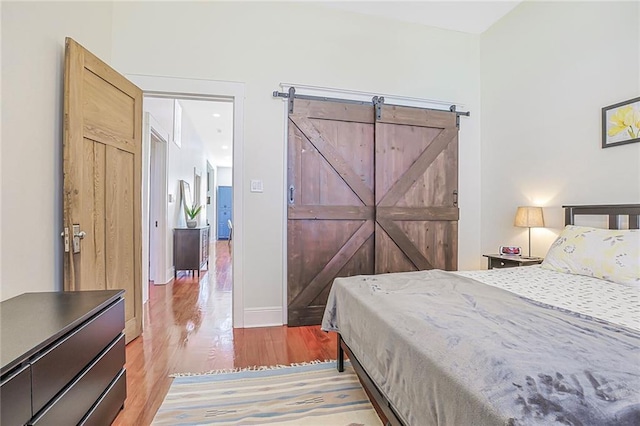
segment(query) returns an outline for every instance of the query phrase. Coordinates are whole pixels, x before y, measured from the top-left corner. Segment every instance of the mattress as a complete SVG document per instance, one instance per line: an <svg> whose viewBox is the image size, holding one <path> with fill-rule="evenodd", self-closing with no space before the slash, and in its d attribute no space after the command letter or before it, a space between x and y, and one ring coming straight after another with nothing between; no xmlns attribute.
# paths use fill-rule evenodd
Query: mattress
<svg viewBox="0 0 640 426"><path fill-rule="evenodd" d="M338 332L404 423L410 425L536 425L560 424L640 425L640 332L624 325L620 326L590 314L576 312L565 307L528 297L458 274L433 270L417 272L341 278L335 280L329 296L322 325L322 330ZM531 278L551 276L539 268L527 267L481 274L483 280L497 277L512 286L514 281L509 275L530 274L529 281L523 278L520 286L532 292Z"/></svg>
<svg viewBox="0 0 640 426"><path fill-rule="evenodd" d="M629 286L586 276L563 273L544 269L537 265L532 266L475 271L457 271L456 274L474 279L488 285L504 289L527 298L574 312L634 329L640 331L640 287Z"/></svg>

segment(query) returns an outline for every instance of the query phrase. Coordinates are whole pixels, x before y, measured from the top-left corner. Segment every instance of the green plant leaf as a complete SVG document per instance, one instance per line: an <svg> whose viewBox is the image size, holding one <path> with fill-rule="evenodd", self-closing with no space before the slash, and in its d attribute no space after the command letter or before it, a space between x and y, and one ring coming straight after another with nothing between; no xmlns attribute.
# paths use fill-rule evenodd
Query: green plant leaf
<svg viewBox="0 0 640 426"><path fill-rule="evenodd" d="M201 205L199 206L193 206L191 207L185 206L185 212L186 214L191 220L195 219L200 212L203 206Z"/></svg>

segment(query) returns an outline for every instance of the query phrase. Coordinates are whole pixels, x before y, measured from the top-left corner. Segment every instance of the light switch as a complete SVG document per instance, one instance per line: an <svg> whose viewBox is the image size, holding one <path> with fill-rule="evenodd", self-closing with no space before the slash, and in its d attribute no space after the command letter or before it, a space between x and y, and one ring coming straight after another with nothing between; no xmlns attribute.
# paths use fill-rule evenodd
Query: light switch
<svg viewBox="0 0 640 426"><path fill-rule="evenodd" d="M257 192L262 193L263 191L263 181L261 180L251 180L250 187L250 191L253 192Z"/></svg>

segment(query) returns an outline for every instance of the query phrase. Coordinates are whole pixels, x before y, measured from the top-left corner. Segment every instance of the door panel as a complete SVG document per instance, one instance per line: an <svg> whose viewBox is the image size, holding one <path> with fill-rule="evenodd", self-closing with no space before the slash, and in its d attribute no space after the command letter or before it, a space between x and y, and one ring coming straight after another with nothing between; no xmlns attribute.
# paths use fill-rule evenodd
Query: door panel
<svg viewBox="0 0 640 426"><path fill-rule="evenodd" d="M106 283L105 230L105 224L106 206L105 201L106 179L106 145L84 138L83 182L93 182L93 185L83 185L82 209L81 224L92 224L91 232L86 231L87 235L82 242L83 247L95 247L94 252L84 252L84 261L81 268L82 280L88 282L94 279L96 288L107 289Z"/></svg>
<svg viewBox="0 0 640 426"><path fill-rule="evenodd" d="M217 201L218 211L218 239L229 239L231 231L227 222L232 219L232 187L228 186L218 186L218 193Z"/></svg>
<svg viewBox="0 0 640 426"><path fill-rule="evenodd" d="M416 161L438 133L440 129L423 128L412 126L403 126L394 124L378 123L376 127L376 167L385 171L376 175L376 205L395 205L398 199L389 199L390 196L389 192L394 185L399 185L400 180L406 172ZM404 196L408 188L396 189L398 196ZM386 196L388 200L383 201Z"/></svg>
<svg viewBox="0 0 640 426"><path fill-rule="evenodd" d="M135 105L135 99L111 84L103 78L95 74L89 70L84 71L84 80L83 91L86 101L83 105L83 114L86 128L104 131L106 135L119 136L120 141L125 143L134 141L134 120L133 120Z"/></svg>
<svg viewBox="0 0 640 426"><path fill-rule="evenodd" d="M319 324L332 282L334 277L373 272L374 195L373 190L373 111L370 106L337 104L332 102L296 101L293 113L289 115L288 180L290 185L288 215L288 325Z"/></svg>
<svg viewBox="0 0 640 426"><path fill-rule="evenodd" d="M130 237L134 231L134 195L132 191L134 176L134 159L132 154L118 149L109 145L106 150L106 160L107 180L108 184L106 188L106 214L105 218L106 232L106 251L107 289L124 288L130 295L133 291L134 275L134 240ZM135 315L134 304L125 304L125 318L133 318Z"/></svg>
<svg viewBox="0 0 640 426"><path fill-rule="evenodd" d="M396 269L406 271L413 271L417 270L416 266L412 263L394 241L389 236L380 225L379 223L376 224L375 239L375 274L391 272L382 268L382 265L394 265Z"/></svg>
<svg viewBox="0 0 640 426"><path fill-rule="evenodd" d="M376 196L377 203L376 219L381 228L376 231L376 273L398 272L436 268L450 270L457 270L457 222L458 218L457 195L457 158L458 152L455 113L396 106L382 106L381 118L376 124Z"/></svg>
<svg viewBox="0 0 640 426"><path fill-rule="evenodd" d="M305 184L301 187L303 204L344 205L373 204L373 160L370 143L358 144L353 142L359 140L373 140L373 126L369 123L359 123L319 120L292 114L290 120L304 137L299 140L301 144L300 167L304 170ZM343 187L336 191L319 190L327 185Z"/></svg>
<svg viewBox="0 0 640 426"><path fill-rule="evenodd" d="M373 270L374 248L374 236L372 233L367 240L361 245L355 255L336 273L336 277L347 277L362 274L362 271L369 271ZM331 286L327 285L321 293L311 302L311 306L324 306L328 297Z"/></svg>
<svg viewBox="0 0 640 426"><path fill-rule="evenodd" d="M141 271L141 195L142 91L73 40L66 38L64 112L64 187L63 206L64 226L71 230L74 223L86 234L80 243L80 252L74 254L72 249L65 255L64 270L64 289L72 290L125 289L125 331L127 343L138 336L142 330Z"/></svg>

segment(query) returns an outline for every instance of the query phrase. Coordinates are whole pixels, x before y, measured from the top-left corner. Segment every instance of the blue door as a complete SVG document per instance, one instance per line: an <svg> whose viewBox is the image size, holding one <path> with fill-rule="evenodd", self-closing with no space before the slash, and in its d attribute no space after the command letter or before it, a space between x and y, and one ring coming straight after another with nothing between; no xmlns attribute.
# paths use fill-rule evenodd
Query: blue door
<svg viewBox="0 0 640 426"><path fill-rule="evenodd" d="M227 240L230 236L230 230L227 222L232 218L232 186L219 186L217 194L217 234L219 240Z"/></svg>

